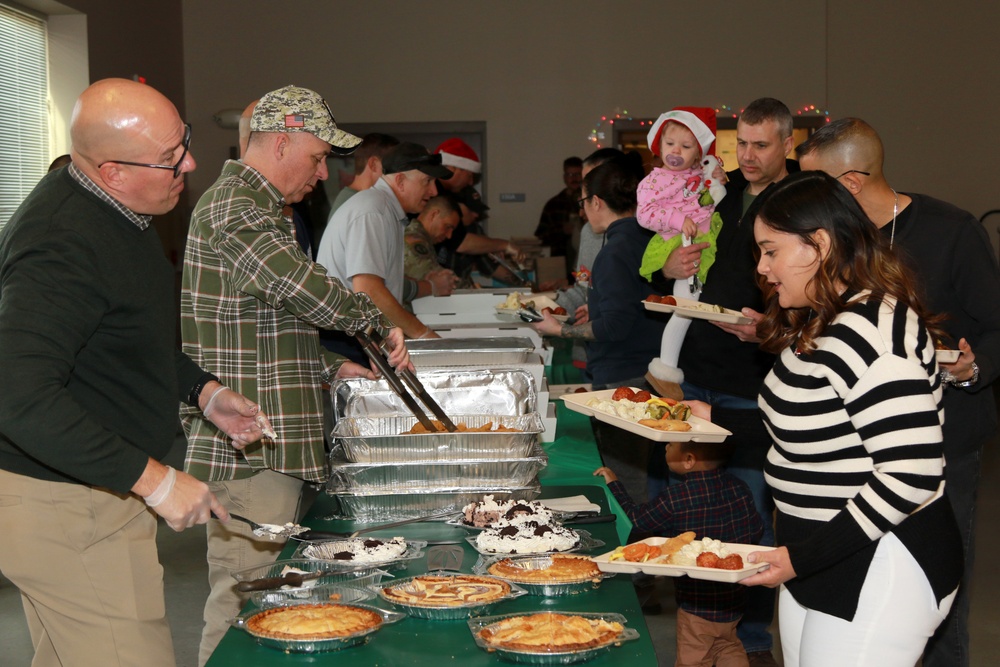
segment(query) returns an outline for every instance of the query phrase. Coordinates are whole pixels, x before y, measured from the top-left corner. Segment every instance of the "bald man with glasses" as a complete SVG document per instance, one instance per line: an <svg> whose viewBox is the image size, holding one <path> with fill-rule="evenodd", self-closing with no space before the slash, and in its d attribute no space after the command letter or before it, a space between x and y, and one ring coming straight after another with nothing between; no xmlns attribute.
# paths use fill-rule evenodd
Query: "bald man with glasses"
<svg viewBox="0 0 1000 667"><path fill-rule="evenodd" d="M157 514L175 531L206 523L212 514L226 521L230 515L204 482L161 463L177 435L177 403L185 402L225 433L231 449L255 442L269 426L258 406L221 384L175 348L174 273L150 220L174 208L184 187L183 175L197 166L189 151L190 131L171 102L149 86L126 80L110 79L95 83L80 95L71 119L72 163L45 176L0 232L0 364L5 380L0 403L0 569L19 589L35 652L34 667L132 665L171 667L176 663L164 606L163 575L156 548Z"/></svg>

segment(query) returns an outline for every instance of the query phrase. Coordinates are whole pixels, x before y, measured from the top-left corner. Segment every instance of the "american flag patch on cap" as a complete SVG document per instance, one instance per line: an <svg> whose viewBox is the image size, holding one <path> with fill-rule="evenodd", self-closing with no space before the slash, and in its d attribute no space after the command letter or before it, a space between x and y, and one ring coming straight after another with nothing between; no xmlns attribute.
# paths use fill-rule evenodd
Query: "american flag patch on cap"
<svg viewBox="0 0 1000 667"><path fill-rule="evenodd" d="M284 126L292 128L299 128L304 127L304 117L301 115L285 115L284 120Z"/></svg>

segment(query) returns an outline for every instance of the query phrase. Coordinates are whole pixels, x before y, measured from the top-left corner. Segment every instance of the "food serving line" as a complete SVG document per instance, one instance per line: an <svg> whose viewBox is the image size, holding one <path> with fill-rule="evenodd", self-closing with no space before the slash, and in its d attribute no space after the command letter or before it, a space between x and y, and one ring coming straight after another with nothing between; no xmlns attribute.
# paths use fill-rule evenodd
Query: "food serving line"
<svg viewBox="0 0 1000 667"><path fill-rule="evenodd" d="M249 606L217 648L208 665L249 665L335 661L339 664L428 664L444 659L463 664L498 664L500 657L528 664L656 664L656 658L630 578L609 573L639 571L630 564L608 562L610 552L626 540L631 526L601 480L591 474L600 463L587 414L615 423L582 394L549 403L547 386L579 383L579 372L568 363L568 346L563 346L542 373L542 360L552 360L553 350L542 348L538 337L510 337L510 319L528 321L546 304L543 296L523 305L514 296L499 301L495 295L472 295L457 331L476 340L415 341L410 353L418 372L397 377L378 357L379 338L363 336L367 351L386 377L378 382L354 379L337 382L332 393L337 418L329 484L302 521L312 534L349 535L360 529L367 535L344 542L290 541L277 565L232 574L242 590L256 590ZM513 643L489 643L515 625L521 638L526 615L541 613L528 624L591 624L602 638L555 654ZM302 641L301 634L275 636L270 628L305 617L366 616L369 629L342 637ZM536 546L566 532L576 536L572 552L598 558L603 575L588 561L543 556L500 563L494 549L565 550L568 546ZM480 534L455 515L470 502L485 510L505 501L510 511L497 520L499 525ZM428 589L495 588L488 602L463 598L433 609L422 597ZM532 583L516 579L518 571L555 568L559 566L591 570L571 583ZM707 423L680 423L691 432L683 435L652 432L651 439L721 440L728 434ZM295 567L287 582L297 587L310 580L314 589L275 590L275 580L290 566ZM358 564L388 548L393 559L374 566ZM443 312L447 328L454 326L455 313ZM456 305L435 299L439 311ZM373 530L371 525L390 521L394 526ZM586 531L566 525L587 522ZM492 577L513 570L515 578ZM540 412L556 423L544 425ZM515 333L534 331L514 326Z"/></svg>

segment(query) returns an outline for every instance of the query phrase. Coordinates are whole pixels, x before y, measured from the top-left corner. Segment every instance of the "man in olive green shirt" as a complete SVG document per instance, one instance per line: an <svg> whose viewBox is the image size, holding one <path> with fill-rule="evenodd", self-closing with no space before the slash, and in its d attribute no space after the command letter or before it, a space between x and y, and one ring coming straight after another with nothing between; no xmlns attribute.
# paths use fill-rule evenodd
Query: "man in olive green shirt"
<svg viewBox="0 0 1000 667"><path fill-rule="evenodd" d="M369 369L321 349L317 327L338 329L352 335L370 323L389 340L393 350L388 361L396 367L409 365L401 331L386 320L365 294L354 294L301 252L282 207L301 200L327 177L326 158L332 149L348 153L360 140L338 129L326 102L312 90L289 86L262 96L251 116L248 146L243 161L227 161L217 182L201 197L192 216L182 278L181 325L184 351L230 386L259 401L271 417L277 437L234 453L217 429L190 410L182 408L182 419L190 440L185 469L209 484L231 509L262 523L282 524L299 520L303 483L324 481L327 477L323 436L322 383L349 376L374 377ZM211 521L208 526L209 594L199 660L204 664L242 605L229 571L273 562L284 544L255 536L247 527Z"/></svg>

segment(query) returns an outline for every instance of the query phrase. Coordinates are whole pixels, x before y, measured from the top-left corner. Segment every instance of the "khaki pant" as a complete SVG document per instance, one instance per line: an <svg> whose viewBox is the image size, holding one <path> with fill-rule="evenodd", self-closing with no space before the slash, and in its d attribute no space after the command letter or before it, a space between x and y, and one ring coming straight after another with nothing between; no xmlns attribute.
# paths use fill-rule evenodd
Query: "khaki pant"
<svg viewBox="0 0 1000 667"><path fill-rule="evenodd" d="M285 540L254 536L250 528L242 522L231 520L225 524L213 518L207 524L208 559L210 592L204 611L205 624L199 651L199 667L205 664L229 627L229 620L237 616L250 597L235 590L236 581L231 576L232 571L273 563L285 546ZM304 481L272 471L263 471L250 478L220 482L208 482L212 491L226 508L259 523L284 524L288 522L297 522L300 516Z"/></svg>
<svg viewBox="0 0 1000 667"><path fill-rule="evenodd" d="M678 608L677 613L677 658L674 667L748 667L748 657L736 633L736 627L738 620L727 623L711 622Z"/></svg>
<svg viewBox="0 0 1000 667"><path fill-rule="evenodd" d="M175 667L174 652L164 607L163 570L158 561L156 542L156 518L138 498L78 484L44 481L0 470L0 571L19 588L34 648L33 667L55 667L65 665L76 667Z"/></svg>

